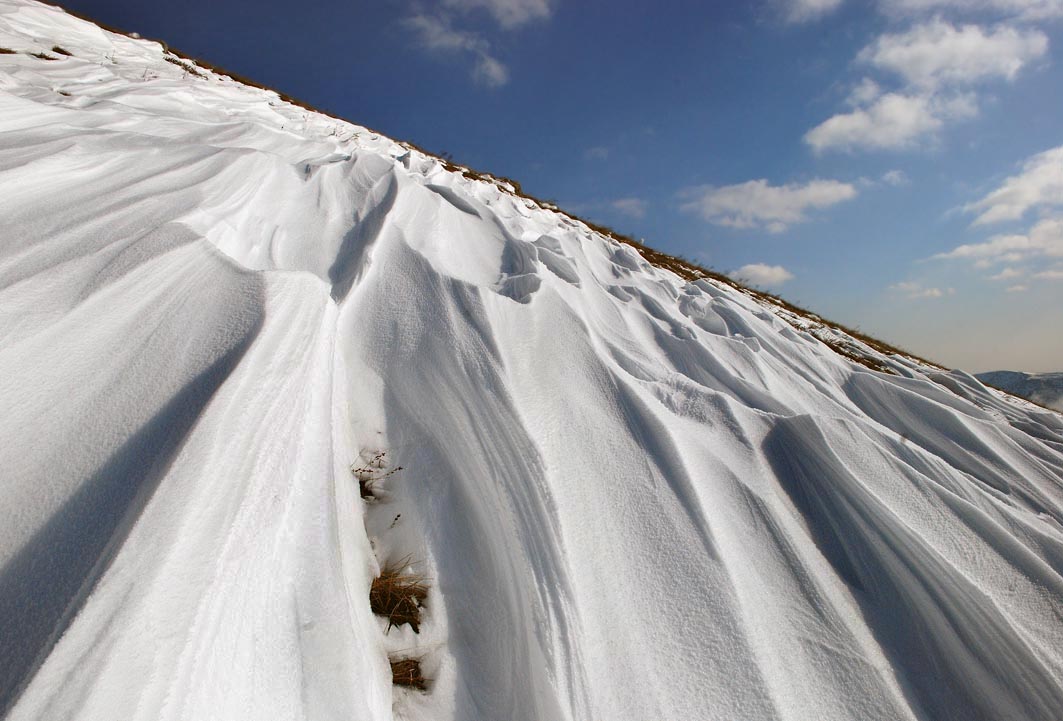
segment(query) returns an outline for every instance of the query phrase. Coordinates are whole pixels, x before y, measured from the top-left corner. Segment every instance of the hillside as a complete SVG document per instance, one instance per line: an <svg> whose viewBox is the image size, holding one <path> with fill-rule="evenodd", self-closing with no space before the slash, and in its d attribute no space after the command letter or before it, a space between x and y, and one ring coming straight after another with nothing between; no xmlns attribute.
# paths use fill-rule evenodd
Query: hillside
<svg viewBox="0 0 1063 721"><path fill-rule="evenodd" d="M159 44L115 34L31 0L0 0L0 99L0 398L0 715L10 720L186 719L693 720L1057 719L1063 704L1063 416L1007 397L963 373L932 366L739 285L621 241L521 194L513 183L460 168L359 126L323 115L170 54ZM397 568L427 587L415 624L373 614L372 579ZM389 661L418 660L425 690L401 686Z"/></svg>
<svg viewBox="0 0 1063 721"><path fill-rule="evenodd" d="M978 379L984 383L1050 408L1063 412L1063 373L1048 373L1034 374L1012 371L994 371L977 374Z"/></svg>

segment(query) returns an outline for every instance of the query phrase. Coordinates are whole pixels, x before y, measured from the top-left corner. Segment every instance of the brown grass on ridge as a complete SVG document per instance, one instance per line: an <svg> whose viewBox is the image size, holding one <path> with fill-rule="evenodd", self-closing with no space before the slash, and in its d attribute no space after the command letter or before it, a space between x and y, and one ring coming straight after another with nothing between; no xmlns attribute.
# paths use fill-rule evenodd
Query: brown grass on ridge
<svg viewBox="0 0 1063 721"><path fill-rule="evenodd" d="M180 68L187 73L196 77L205 79L207 76L197 69L194 62L188 60L184 60L172 54L167 54L162 58L166 61Z"/></svg>
<svg viewBox="0 0 1063 721"><path fill-rule="evenodd" d="M427 680L422 674L420 666L420 659L414 658L401 658L399 659L389 659L392 671L392 680L394 685L412 688L422 691L427 690Z"/></svg>
<svg viewBox="0 0 1063 721"><path fill-rule="evenodd" d="M406 572L410 565L408 558L396 565L387 564L382 570L381 575L373 580L370 591L370 605L373 613L388 618L388 631L393 627L408 623L418 634L422 607L428 595L428 581L423 575Z"/></svg>

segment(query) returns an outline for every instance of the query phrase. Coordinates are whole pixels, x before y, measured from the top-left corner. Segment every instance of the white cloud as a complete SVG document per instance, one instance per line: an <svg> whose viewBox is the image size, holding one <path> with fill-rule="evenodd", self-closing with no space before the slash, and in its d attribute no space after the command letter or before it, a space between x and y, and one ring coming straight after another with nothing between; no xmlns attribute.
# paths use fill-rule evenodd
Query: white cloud
<svg viewBox="0 0 1063 721"><path fill-rule="evenodd" d="M1034 225L1027 234L997 235L982 243L960 245L948 252L936 254L933 258L944 260L975 260L977 267L987 267L994 262L1005 262L1014 263L1037 257L1063 257L1063 219L1045 218Z"/></svg>
<svg viewBox="0 0 1063 721"><path fill-rule="evenodd" d="M637 198L632 197L615 200L610 205L620 213L636 218L643 218L646 213L648 205L644 200Z"/></svg>
<svg viewBox="0 0 1063 721"><path fill-rule="evenodd" d="M490 45L486 39L475 33L455 28L447 17L420 14L408 17L403 21L406 27L414 33L419 44L427 50L446 53L469 53L474 61L472 76L474 80L488 87L498 87L507 83L509 78L508 70L505 65L492 55Z"/></svg>
<svg viewBox="0 0 1063 721"><path fill-rule="evenodd" d="M1038 154L1026 160L1019 175L1009 177L996 189L978 201L966 206L965 210L979 213L973 225L979 225L1021 218L1030 208L1063 206L1063 145Z"/></svg>
<svg viewBox="0 0 1063 721"><path fill-rule="evenodd" d="M960 245L948 252L936 254L934 259L994 259L1008 257L1021 256L1033 250L1033 245L1028 237L1024 235L1000 235L981 243Z"/></svg>
<svg viewBox="0 0 1063 721"><path fill-rule="evenodd" d="M794 278L793 274L784 267L777 265L769 265L761 263L743 265L731 274L736 278L745 282L760 286L779 286Z"/></svg>
<svg viewBox="0 0 1063 721"><path fill-rule="evenodd" d="M785 11L788 19L792 22L804 22L816 19L836 10L842 4L843 0L785 0Z"/></svg>
<svg viewBox="0 0 1063 721"><path fill-rule="evenodd" d="M858 60L901 76L909 85L925 89L934 89L946 84L967 84L994 78L1012 80L1026 64L1043 56L1048 48L1048 38L1039 30L1023 30L1008 26L1000 26L988 31L976 25L953 26L939 17L899 34L884 34L858 54Z"/></svg>
<svg viewBox="0 0 1063 721"><path fill-rule="evenodd" d="M860 107L867 106L875 100L882 94L882 90L878 83L869 78L865 77L861 81L850 93L846 101L851 107Z"/></svg>
<svg viewBox="0 0 1063 721"><path fill-rule="evenodd" d="M487 10L501 26L508 29L520 26L531 21L546 19L550 17L552 9L550 0L443 0L443 5L456 10L467 11L482 9Z"/></svg>
<svg viewBox="0 0 1063 721"><path fill-rule="evenodd" d="M883 34L859 53L856 60L879 70L895 74L900 78L900 88L885 92L875 80L866 77L850 93L845 102L853 109L832 116L805 134L804 141L817 152L833 149L854 150L896 150L914 147L927 138L934 138L946 123L971 118L978 114L978 96L972 86L994 79L1012 80L1023 67L1046 54L1049 39L1041 32L1002 25L988 30L975 25L954 26L938 17L900 33Z"/></svg>
<svg viewBox="0 0 1063 721"><path fill-rule="evenodd" d="M971 260L975 268L984 269L1004 263L1026 265L1026 269L1005 268L990 276L990 280L1005 281L1027 276L1039 280L1063 280L1063 267L1058 266L1030 273L1030 268L1049 260L1063 258L1063 217L1048 215L1040 218L1027 232L995 235L984 242L960 245L947 252L934 255L935 260ZM1047 210L1063 205L1063 146L1033 156L1024 164L1022 173L1008 178L996 189L977 202L967 206L966 210L980 213L973 224L978 225L1021 218L1031 209ZM1026 285L1017 285L1007 290L1015 288L1026 290Z"/></svg>
<svg viewBox="0 0 1063 721"><path fill-rule="evenodd" d="M1008 293L1015 293L1024 292L1028 290L1028 286L1020 284L1010 286L1006 289Z"/></svg>
<svg viewBox="0 0 1063 721"><path fill-rule="evenodd" d="M890 290L903 295L909 299L926 299L939 298L956 293L954 288L943 289L936 287L925 287L918 282L904 281L889 286Z"/></svg>
<svg viewBox="0 0 1063 721"><path fill-rule="evenodd" d="M1031 21L1063 17L1063 0L879 0L879 7L890 15L910 15L947 10L972 13L988 13Z"/></svg>
<svg viewBox="0 0 1063 721"><path fill-rule="evenodd" d="M911 96L889 93L878 98L868 108L859 108L847 113L836 114L806 133L803 140L817 152L832 149L895 149L911 146L920 138L935 132L941 127L943 114L927 96Z"/></svg>
<svg viewBox="0 0 1063 721"><path fill-rule="evenodd" d="M464 54L470 57L473 63L471 75L476 82L490 88L501 87L509 82L509 69L493 54L490 44L482 34L455 27L454 20L458 12L487 11L503 29L512 29L532 21L550 18L552 10L552 0L442 0L437 12L428 13L416 13L404 19L404 26L414 34L417 43L428 50L443 53Z"/></svg>
<svg viewBox="0 0 1063 721"><path fill-rule="evenodd" d="M833 180L813 180L804 184L792 183L780 186L772 186L764 178L739 184L719 187L711 186L698 186L684 190L680 195L688 200L680 208L685 211L698 213L710 223L737 228L764 228L773 233L783 232L789 225L806 221L806 212L811 209L823 209L853 198L858 194L854 185Z"/></svg>
<svg viewBox="0 0 1063 721"><path fill-rule="evenodd" d="M447 51L467 50L475 52L486 51L489 46L487 42L477 34L460 30L453 28L449 20L443 17L420 14L408 17L403 21L407 28L415 33L420 44L427 49Z"/></svg>
<svg viewBox="0 0 1063 721"><path fill-rule="evenodd" d="M896 187L908 185L910 181L907 175L902 170L894 169L884 173L881 178L882 182L888 185Z"/></svg>

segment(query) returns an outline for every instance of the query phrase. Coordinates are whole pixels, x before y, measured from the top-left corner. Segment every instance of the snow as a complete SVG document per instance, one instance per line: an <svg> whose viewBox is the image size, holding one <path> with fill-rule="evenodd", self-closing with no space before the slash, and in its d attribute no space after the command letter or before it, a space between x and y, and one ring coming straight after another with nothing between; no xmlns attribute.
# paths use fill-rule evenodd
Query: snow
<svg viewBox="0 0 1063 721"><path fill-rule="evenodd" d="M1002 397L965 374L882 352L836 328L714 279L689 282L649 264L634 250L517 194L504 182L452 172L438 160L364 128L308 111L204 69L200 78L165 60L161 45L114 34L30 0L0 0L0 74L0 398L0 494L0 714L23 719L616 719L1058 719L1063 693L1063 416ZM371 614L367 589L381 566L409 557L432 584L419 634ZM385 449L392 469L374 502L364 502L350 470ZM387 657L418 656L432 686L424 693L391 686ZM58 44L74 55L49 61L30 56Z"/></svg>

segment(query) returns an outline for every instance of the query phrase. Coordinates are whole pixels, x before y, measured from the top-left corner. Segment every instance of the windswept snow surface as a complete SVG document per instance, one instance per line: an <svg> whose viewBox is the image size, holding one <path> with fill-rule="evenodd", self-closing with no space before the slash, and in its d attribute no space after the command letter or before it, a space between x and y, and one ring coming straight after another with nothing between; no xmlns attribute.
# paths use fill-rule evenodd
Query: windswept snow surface
<svg viewBox="0 0 1063 721"><path fill-rule="evenodd" d="M1063 416L1003 399L967 375L881 354L745 291L708 279L690 282L651 266L635 251L489 181L464 176L413 149L201 69L202 78L167 60L160 45L119 36L28 0L0 0L0 81L0 713L13 721L267 719L644 720L1060 719L1063 702ZM371 615L367 589L381 565L408 557L432 584L419 635ZM404 469L383 481L378 502L364 503L348 468L380 450ZM428 692L392 687L387 655L421 657ZM834 346L858 347L891 375L853 363L820 341L827 331Z"/></svg>

